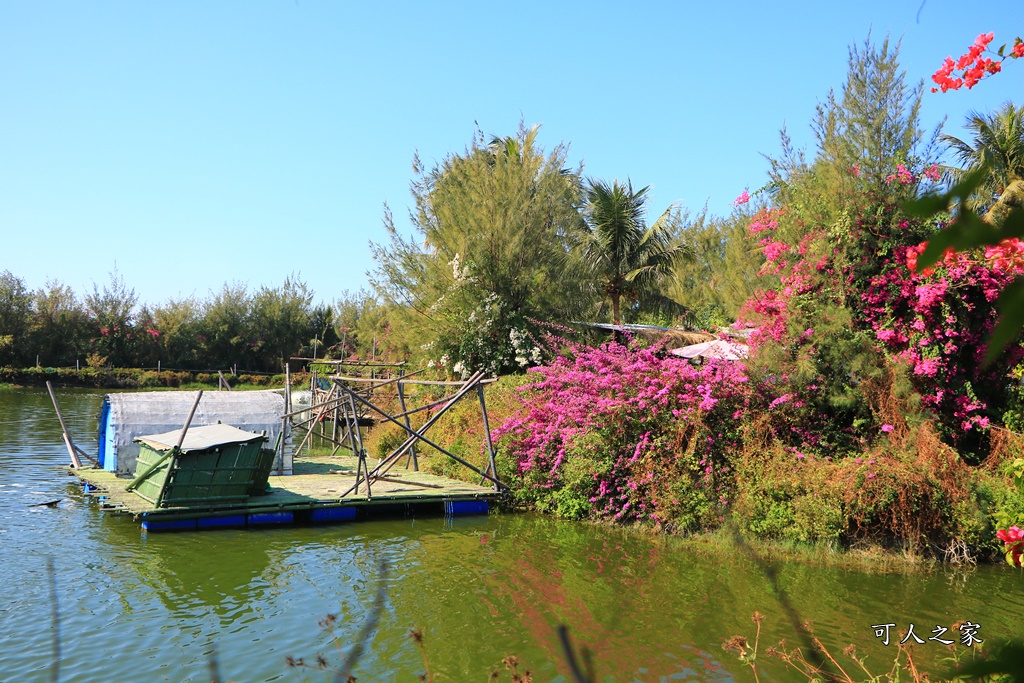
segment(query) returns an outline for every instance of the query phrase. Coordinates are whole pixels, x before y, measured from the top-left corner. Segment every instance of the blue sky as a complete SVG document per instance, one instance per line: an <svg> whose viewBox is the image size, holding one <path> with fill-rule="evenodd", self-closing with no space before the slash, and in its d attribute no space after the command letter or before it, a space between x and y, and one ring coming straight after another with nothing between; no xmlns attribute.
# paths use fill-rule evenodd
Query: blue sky
<svg viewBox="0 0 1024 683"><path fill-rule="evenodd" d="M513 135L519 122L542 125L540 141L547 150L563 140L571 145L570 160L595 177L650 185L655 215L672 202L725 215L739 192L765 183L765 154L778 152L778 129L785 123L797 144L808 147L814 106L844 81L849 46L868 37L902 39L901 61L911 82L929 78L946 55L959 56L980 32L995 31L995 46L1024 34L1024 4L904 0L852 2L654 2L633 8L622 2L516 3L173 2L0 2L0 271L9 270L35 288L56 277L83 294L116 268L147 304L190 295L204 298L227 282L277 286L295 272L326 302L367 285L366 271L374 268L367 242L384 240L383 205L388 202L405 233L413 153L429 165L465 148L478 124L485 134ZM989 111L1024 92L1024 59L969 91L925 95L921 119L929 128L948 116L946 131L957 135L968 110Z"/></svg>

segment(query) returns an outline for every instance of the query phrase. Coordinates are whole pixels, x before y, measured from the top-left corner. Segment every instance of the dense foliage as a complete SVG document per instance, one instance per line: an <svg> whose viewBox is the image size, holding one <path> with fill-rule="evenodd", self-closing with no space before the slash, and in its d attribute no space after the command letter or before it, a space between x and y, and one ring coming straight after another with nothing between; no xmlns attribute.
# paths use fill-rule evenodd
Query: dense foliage
<svg viewBox="0 0 1024 683"><path fill-rule="evenodd" d="M389 303L395 326L409 336L408 346L448 371L466 376L478 368L502 374L540 361L534 320L573 320L585 311L587 283L567 267L570 234L580 226L581 174L565 167L568 148L562 144L547 154L537 144L538 128L521 128L516 136L486 140L479 132L464 153L451 155L430 170L415 160L412 189L416 210L409 216L418 235L406 239L398 231L389 213L384 220L391 241L386 245L372 245L378 268L371 279L377 292Z"/></svg>
<svg viewBox="0 0 1024 683"><path fill-rule="evenodd" d="M254 371L280 372L288 357L312 353L315 345L322 352L339 341L334 329L332 308L312 306L313 295L301 281L289 277L279 288L263 287L251 294L243 285L226 286L208 300L183 299L152 307L140 304L136 293L115 272L106 286L96 286L81 299L68 287L55 281L32 293L21 278L7 271L0 274L0 367L87 367L156 367L198 370L237 368Z"/></svg>

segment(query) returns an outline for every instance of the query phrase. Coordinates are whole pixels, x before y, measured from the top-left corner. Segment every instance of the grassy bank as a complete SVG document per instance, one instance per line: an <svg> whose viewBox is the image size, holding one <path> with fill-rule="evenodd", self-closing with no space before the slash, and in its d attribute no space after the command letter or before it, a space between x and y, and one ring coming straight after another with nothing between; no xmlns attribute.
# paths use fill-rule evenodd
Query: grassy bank
<svg viewBox="0 0 1024 683"><path fill-rule="evenodd" d="M215 372L207 372L126 368L103 368L85 367L80 369L62 368L30 367L26 368L0 368L0 386L43 386L48 381L58 386L106 389L205 389L219 386L219 375ZM241 390L254 389L281 388L285 383L285 374L271 375L241 373L236 376L230 374L225 376L232 388ZM309 373L295 373L291 375L292 387L308 387Z"/></svg>

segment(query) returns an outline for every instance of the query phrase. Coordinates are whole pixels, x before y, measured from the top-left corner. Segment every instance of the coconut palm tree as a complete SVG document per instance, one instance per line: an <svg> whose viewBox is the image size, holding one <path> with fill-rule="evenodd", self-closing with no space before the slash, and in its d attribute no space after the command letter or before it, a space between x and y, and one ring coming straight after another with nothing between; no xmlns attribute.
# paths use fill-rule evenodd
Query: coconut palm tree
<svg viewBox="0 0 1024 683"><path fill-rule="evenodd" d="M1008 101L997 111L989 116L974 111L968 115L965 127L974 134L970 143L951 135L943 135L941 139L948 147L963 168L946 168L952 179L957 181L966 173L983 168L987 169L987 177L972 208L979 211L988 211L994 217L998 215L1008 202L1019 201L1024 186L1024 107L1017 107Z"/></svg>
<svg viewBox="0 0 1024 683"><path fill-rule="evenodd" d="M624 297L631 302L660 297L657 290L662 280L672 275L674 262L690 252L675 239L671 223L672 206L648 228L644 219L649 186L635 191L630 182L623 184L616 180L610 185L604 181L588 179L584 223L575 249L582 265L597 282L604 294L612 301L612 324L621 324L621 302Z"/></svg>

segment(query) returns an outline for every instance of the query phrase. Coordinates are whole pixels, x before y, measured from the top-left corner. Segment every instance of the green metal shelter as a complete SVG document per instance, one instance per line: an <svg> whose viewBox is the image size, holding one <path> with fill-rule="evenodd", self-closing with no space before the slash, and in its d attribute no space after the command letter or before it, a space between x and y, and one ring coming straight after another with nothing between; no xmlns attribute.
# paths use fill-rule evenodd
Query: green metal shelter
<svg viewBox="0 0 1024 683"><path fill-rule="evenodd" d="M136 437L135 441L140 445L134 481L127 487L157 507L198 507L241 501L264 492L274 459L274 451L263 447L267 440L265 435L247 431L225 424L190 427L179 449L180 429L159 434Z"/></svg>

